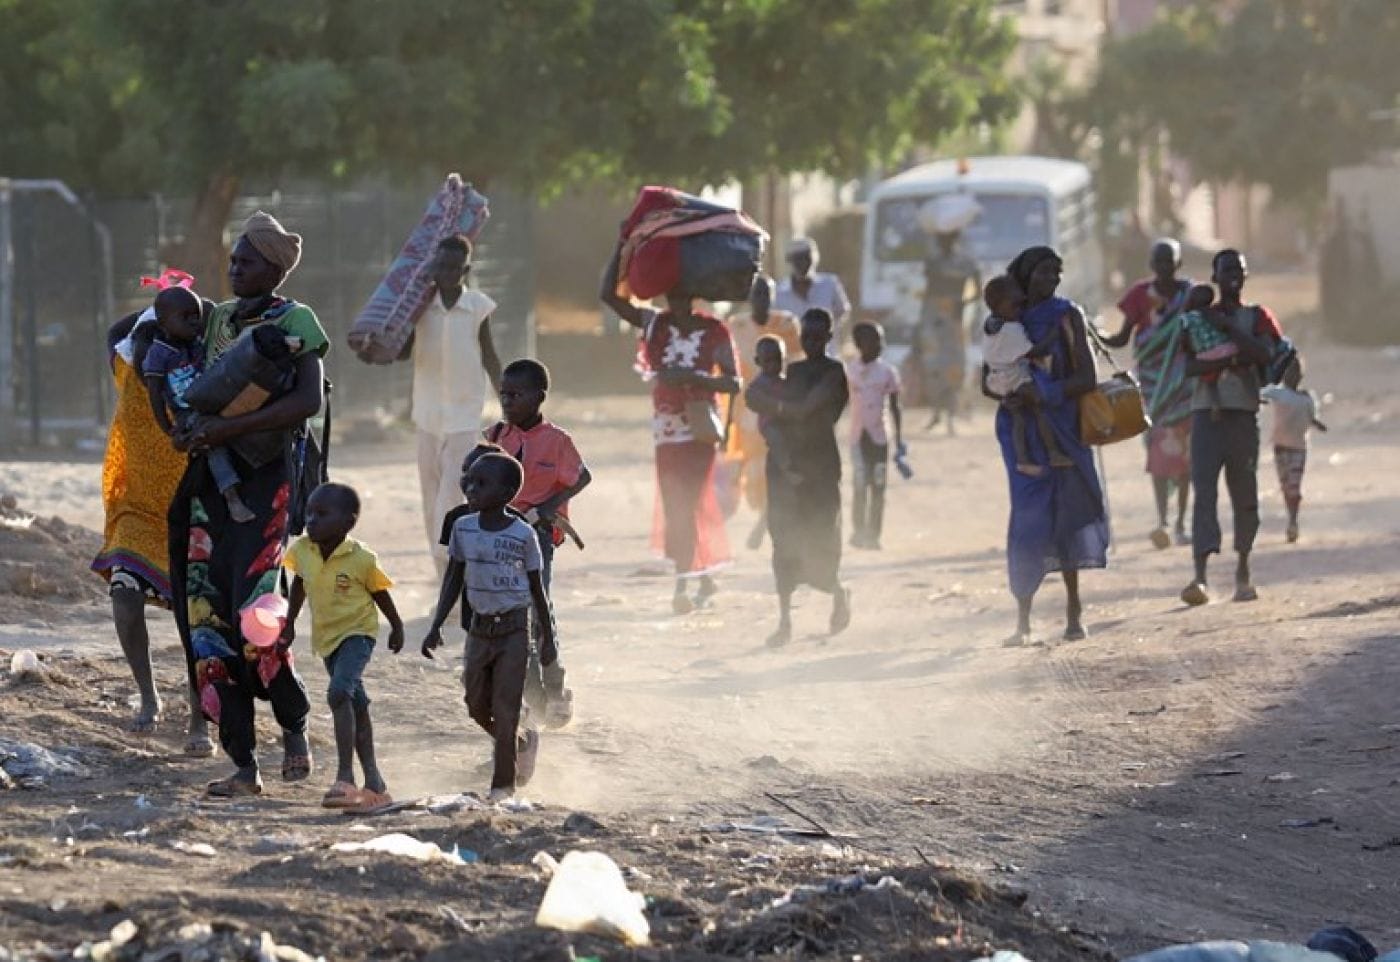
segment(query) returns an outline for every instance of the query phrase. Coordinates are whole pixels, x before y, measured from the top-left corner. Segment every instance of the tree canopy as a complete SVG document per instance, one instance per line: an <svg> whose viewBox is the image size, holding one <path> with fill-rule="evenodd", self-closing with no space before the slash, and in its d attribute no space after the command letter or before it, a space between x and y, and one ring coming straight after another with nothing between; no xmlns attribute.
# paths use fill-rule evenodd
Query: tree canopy
<svg viewBox="0 0 1400 962"><path fill-rule="evenodd" d="M1108 162L1128 161L1140 147L1154 147L1166 133L1173 153L1189 161L1201 179L1263 183L1280 199L1307 202L1322 194L1330 168L1363 160L1377 148L1394 144L1396 126L1382 114L1395 107L1400 89L1400 60L1394 56L1394 39L1400 35L1400 5L1391 0L1245 0L1232 10L1223 4L1201 3L1169 15L1145 31L1105 45L1097 80L1076 106L1085 124L1101 131Z"/></svg>
<svg viewBox="0 0 1400 962"><path fill-rule="evenodd" d="M577 179L664 180L694 187L772 170L820 169L850 175L973 122L1004 120L1016 105L1004 68L1015 38L987 0L547 0L239 0L196 0L173 6L163 0L0 0L0 175L63 177L77 187L111 192L188 191L198 197L191 231L207 241L221 229L240 184L300 175L331 180L368 174L457 170L477 180L546 191Z"/></svg>

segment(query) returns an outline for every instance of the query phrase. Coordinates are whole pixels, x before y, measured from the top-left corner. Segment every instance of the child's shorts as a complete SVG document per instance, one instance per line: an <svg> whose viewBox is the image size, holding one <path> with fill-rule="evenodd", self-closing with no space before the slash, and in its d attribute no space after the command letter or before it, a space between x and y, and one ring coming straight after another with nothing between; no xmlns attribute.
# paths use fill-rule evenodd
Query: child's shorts
<svg viewBox="0 0 1400 962"><path fill-rule="evenodd" d="M342 640L339 645L324 661L330 677L327 692L328 703L333 707L347 699L361 709L371 704L362 681L363 674L371 658L376 642L376 638L366 635L352 635Z"/></svg>

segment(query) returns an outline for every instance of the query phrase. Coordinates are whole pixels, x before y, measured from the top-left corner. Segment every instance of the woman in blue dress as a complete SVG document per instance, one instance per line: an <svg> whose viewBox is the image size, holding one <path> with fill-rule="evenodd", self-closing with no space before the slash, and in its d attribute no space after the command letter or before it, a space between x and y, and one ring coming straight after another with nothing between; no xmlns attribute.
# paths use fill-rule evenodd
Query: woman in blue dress
<svg viewBox="0 0 1400 962"><path fill-rule="evenodd" d="M1005 642L1010 646L1026 645L1031 639L1030 616L1034 597L1047 573L1061 571L1067 593L1065 641L1085 639L1078 576L1081 569L1106 567L1109 529L1104 497L1091 450L1079 436L1079 398L1096 387L1096 375L1083 312L1075 303L1055 295L1061 280L1062 260L1052 248L1041 246L1024 250L1007 268L1007 273L1020 285L1028 300L1021 319L1031 343L1038 343L1058 327L1064 335L1053 347L1049 372L1033 367L1033 380L1019 392L1022 401L1044 408L1062 451L1070 457L1073 467L1054 468L1035 478L1019 472L1012 436L1012 417L1004 405L997 411L996 431L1009 481L1011 506L1007 547L1009 587L1018 604L1017 630ZM1047 465L1048 457L1037 431L1026 435L1033 461ZM983 392L995 397L987 388L984 366Z"/></svg>

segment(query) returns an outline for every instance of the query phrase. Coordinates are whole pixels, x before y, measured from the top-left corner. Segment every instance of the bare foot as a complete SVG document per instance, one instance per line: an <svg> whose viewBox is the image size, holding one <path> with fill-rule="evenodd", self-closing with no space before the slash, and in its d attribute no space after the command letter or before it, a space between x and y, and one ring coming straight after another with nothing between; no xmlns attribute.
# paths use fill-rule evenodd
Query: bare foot
<svg viewBox="0 0 1400 962"><path fill-rule="evenodd" d="M1063 634L1063 640L1069 642L1086 640L1088 637L1087 631L1080 622L1076 620L1068 624Z"/></svg>
<svg viewBox="0 0 1400 962"><path fill-rule="evenodd" d="M1150 539L1153 546L1159 550L1164 550L1171 546L1171 540L1167 528L1163 525L1153 530L1150 535Z"/></svg>
<svg viewBox="0 0 1400 962"><path fill-rule="evenodd" d="M673 613L677 615L686 615L692 613L695 609L695 604L682 590L675 593L672 603Z"/></svg>
<svg viewBox="0 0 1400 962"><path fill-rule="evenodd" d="M786 619L782 619L775 631L770 635L766 641L767 646L771 648L780 648L791 642L792 630L790 621Z"/></svg>
<svg viewBox="0 0 1400 962"><path fill-rule="evenodd" d="M1250 602L1258 600L1258 593L1256 588L1251 584L1247 582L1237 583L1233 599L1236 602Z"/></svg>
<svg viewBox="0 0 1400 962"><path fill-rule="evenodd" d="M713 579L709 577L705 577L701 579L701 583L695 599L695 605L698 609L707 607L718 591L717 585Z"/></svg>
<svg viewBox="0 0 1400 962"><path fill-rule="evenodd" d="M1027 647L1032 644L1032 636L1029 630L1018 629L1002 641L1002 647L1010 648Z"/></svg>
<svg viewBox="0 0 1400 962"><path fill-rule="evenodd" d="M127 727L128 732L138 734L150 734L157 730L161 717L162 706L159 700L149 703L143 703Z"/></svg>
<svg viewBox="0 0 1400 962"><path fill-rule="evenodd" d="M843 586L838 586L837 591L834 597L833 606L829 624L830 634L835 635L839 634L848 628L852 617L851 606L851 590Z"/></svg>
<svg viewBox="0 0 1400 962"><path fill-rule="evenodd" d="M216 749L215 743L210 736L207 720L200 714L192 714L187 727L187 736L183 751L186 756L199 758L212 757Z"/></svg>

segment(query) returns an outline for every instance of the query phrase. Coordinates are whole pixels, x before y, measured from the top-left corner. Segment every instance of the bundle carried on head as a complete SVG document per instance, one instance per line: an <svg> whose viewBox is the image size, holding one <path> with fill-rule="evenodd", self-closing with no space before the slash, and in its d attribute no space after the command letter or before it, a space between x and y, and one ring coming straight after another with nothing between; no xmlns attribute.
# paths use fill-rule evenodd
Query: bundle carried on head
<svg viewBox="0 0 1400 962"><path fill-rule="evenodd" d="M738 301L747 299L759 267L769 235L745 213L666 187L644 186L621 230L622 244L618 274L617 293L620 297L645 300L674 292L711 301Z"/></svg>
<svg viewBox="0 0 1400 962"><path fill-rule="evenodd" d="M418 320L431 301L434 289L431 273L431 264L438 245L446 237L460 233L475 241L489 216L488 200L453 172L429 204L421 220L411 233L390 268L354 322L348 336L349 346L363 362L375 364L388 364L400 358Z"/></svg>
<svg viewBox="0 0 1400 962"><path fill-rule="evenodd" d="M973 197L965 193L955 192L938 195L922 204L917 212L917 221L921 229L927 234L933 235L958 233L971 226L981 214L982 208Z"/></svg>

